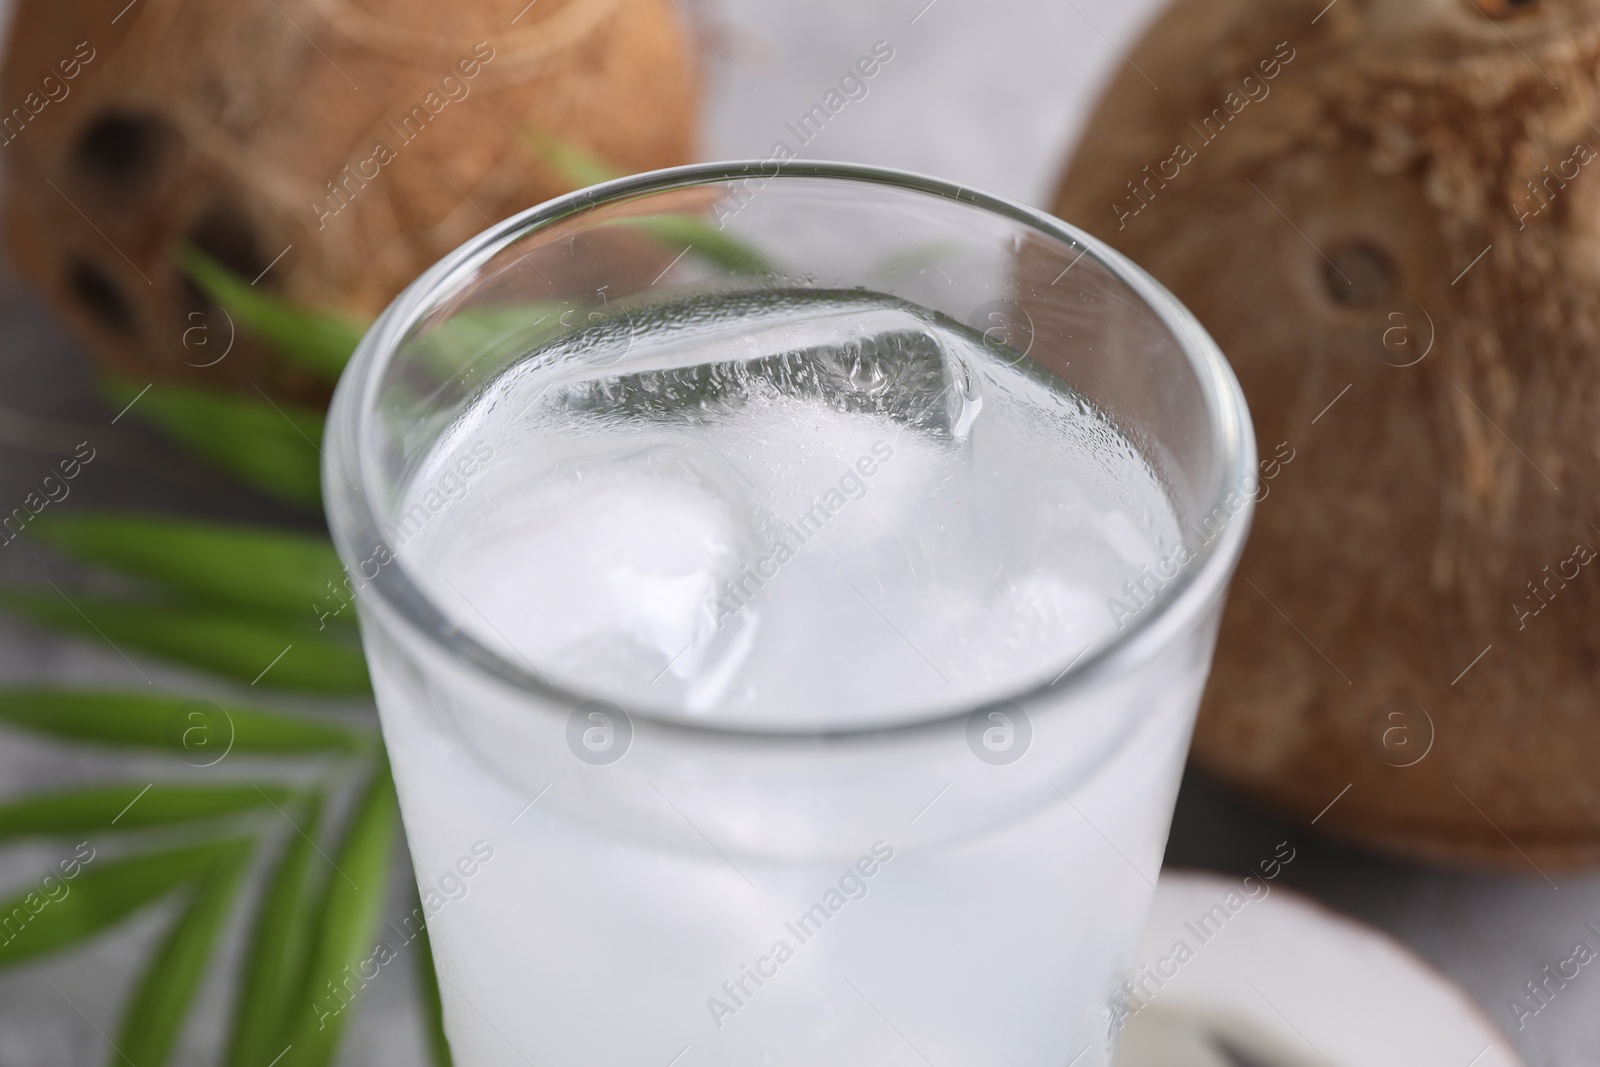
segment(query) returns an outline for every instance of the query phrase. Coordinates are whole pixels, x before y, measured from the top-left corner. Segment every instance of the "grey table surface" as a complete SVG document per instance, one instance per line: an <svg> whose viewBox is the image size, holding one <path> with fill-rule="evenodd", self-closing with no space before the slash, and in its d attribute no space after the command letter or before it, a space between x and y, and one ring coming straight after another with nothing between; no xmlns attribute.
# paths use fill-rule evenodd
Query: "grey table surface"
<svg viewBox="0 0 1600 1067"><path fill-rule="evenodd" d="M767 157L789 122L812 108L856 59L882 40L895 50L865 97L850 103L802 151L802 156L888 165L929 173L1041 205L1097 92L1157 5L1149 0L811 0L807 4L762 0L679 3L696 25L709 82L700 155L705 158ZM1575 1067L1600 1063L1600 980L1584 972L1519 1031L1507 1004L1540 969L1567 957L1576 941L1596 942L1585 923L1600 920L1600 875L1496 876L1401 863L1340 845L1244 803L1194 772L1183 783L1167 864L1241 873L1287 838L1300 852L1283 876L1290 885L1394 935L1450 976L1481 1002L1531 1067ZM0 502L19 501L76 441L92 439L99 453L61 506L140 505L222 516L293 521L272 505L215 478L108 410L92 396L88 366L19 277L0 266ZM143 914L113 937L45 962L0 973L0 1067L110 1061L103 1032L113 1027L135 963L160 934L165 914ZM105 647L48 637L0 616L0 681L142 683L130 664ZM407 968L390 968L354 1017L343 1064L420 1064ZM136 778L144 768L125 759L81 754L9 733L0 737L0 794L118 773ZM201 1065L225 1026L228 988L208 982L201 1006L184 1036L179 1062ZM57 858L46 848L29 846L0 852L0 890L13 891ZM20 543L0 549L0 581L36 581L62 565ZM140 659L142 674L204 693L208 684Z"/></svg>

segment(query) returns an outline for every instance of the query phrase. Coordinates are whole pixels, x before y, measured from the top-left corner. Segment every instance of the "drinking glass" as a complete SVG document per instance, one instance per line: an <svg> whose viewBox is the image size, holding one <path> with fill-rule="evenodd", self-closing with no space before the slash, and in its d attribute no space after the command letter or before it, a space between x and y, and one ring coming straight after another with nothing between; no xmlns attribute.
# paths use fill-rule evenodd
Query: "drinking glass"
<svg viewBox="0 0 1600 1067"><path fill-rule="evenodd" d="M690 166L619 179L548 202L494 226L435 265L396 299L366 335L337 389L327 430L323 483L334 540L357 589L361 629L435 957L448 1039L461 1067L537 1064L649 1067L933 1064L937 1067L1107 1064L1125 1009L1119 991L1155 886L1181 771L1223 604L1259 486L1249 412L1225 359L1190 314L1142 270L1083 232L1031 208L928 177L858 166L767 162ZM1160 477L1185 548L1129 574L1103 640L1062 649L1048 680L1021 679L959 704L935 702L894 716L841 706L812 723L686 716L670 706L632 706L553 681L405 547L471 498L495 452L444 469L429 457L497 374L584 331L607 333L608 373L627 370L663 301L740 293L757 302L776 289L880 294L968 328L997 354L1061 383L1112 424Z"/></svg>

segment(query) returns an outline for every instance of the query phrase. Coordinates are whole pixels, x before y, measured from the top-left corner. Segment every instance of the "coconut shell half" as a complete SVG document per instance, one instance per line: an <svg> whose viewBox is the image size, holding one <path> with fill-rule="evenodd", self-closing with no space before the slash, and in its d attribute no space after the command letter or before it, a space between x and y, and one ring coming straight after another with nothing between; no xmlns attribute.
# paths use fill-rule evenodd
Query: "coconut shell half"
<svg viewBox="0 0 1600 1067"><path fill-rule="evenodd" d="M1362 1067L1524 1067L1505 1036L1465 992L1403 946L1381 933L1256 875L1232 880L1200 872L1162 871L1137 962L1124 984L1126 1023L1113 1067Z"/></svg>
<svg viewBox="0 0 1600 1067"><path fill-rule="evenodd" d="M1100 102L1061 185L1054 208L1143 264L1193 310L1232 361L1250 403L1262 456L1292 455L1265 487L1228 609L1193 751L1200 764L1264 802L1342 836L1412 857L1501 866L1539 877L1554 867L1600 862L1600 285L1600 3L1541 0L1506 5L1452 0L1178 0L1152 26Z"/></svg>
<svg viewBox="0 0 1600 1067"><path fill-rule="evenodd" d="M172 264L176 248L192 242L248 280L302 303L370 316L439 256L492 223L571 188L532 148L534 136L558 139L633 171L688 161L697 91L694 54L669 0L543 0L522 10L498 0L139 0L21 0L15 17L0 92L19 106L0 121L0 157L5 167L5 223L15 261L102 364L131 375L179 377L206 384L251 383L292 395L326 388L245 339L220 363L210 305Z"/></svg>

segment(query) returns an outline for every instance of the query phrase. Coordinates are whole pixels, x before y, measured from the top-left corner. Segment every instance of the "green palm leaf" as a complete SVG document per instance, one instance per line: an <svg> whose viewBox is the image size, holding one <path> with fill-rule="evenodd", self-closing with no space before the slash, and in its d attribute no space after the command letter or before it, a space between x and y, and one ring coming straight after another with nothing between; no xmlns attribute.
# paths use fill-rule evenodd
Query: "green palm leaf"
<svg viewBox="0 0 1600 1067"><path fill-rule="evenodd" d="M261 786L228 784L180 785L165 783L123 783L33 795L0 806L0 840L33 836L86 834L113 828L134 829L222 817L262 807L288 803L293 791L278 785Z"/></svg>
<svg viewBox="0 0 1600 1067"><path fill-rule="evenodd" d="M313 616L317 605L331 598L330 586L342 593L343 569L327 537L255 526L136 513L91 512L39 517L27 529L49 544L85 560L145 578L193 597L228 606Z"/></svg>
<svg viewBox="0 0 1600 1067"><path fill-rule="evenodd" d="M330 632L251 614L191 605L161 605L80 595L67 599L63 594L0 590L0 606L37 623L105 640L118 650L128 646L238 680L271 688L330 694L366 694L370 689L364 658L354 642L339 640Z"/></svg>
<svg viewBox="0 0 1600 1067"><path fill-rule="evenodd" d="M564 330L561 316L567 305L547 302L528 302L508 305L485 305L463 308L408 342L442 380L474 378L481 382L511 363L543 340Z"/></svg>
<svg viewBox="0 0 1600 1067"><path fill-rule="evenodd" d="M161 898L186 881L232 854L242 842L232 839L148 853L119 860L98 860L92 847L86 857L79 851L74 859L63 860L34 887L0 903L0 967L9 966L77 944L105 930L129 914ZM69 863L74 865L72 874L67 873Z"/></svg>
<svg viewBox="0 0 1600 1067"><path fill-rule="evenodd" d="M676 253L686 249L732 273L771 274L775 270L766 258L749 245L730 236L700 216L684 213L661 213L653 215L615 220L615 224L643 231ZM576 145L540 131L531 131L527 141L538 156L577 188L598 184L623 176L623 171Z"/></svg>
<svg viewBox="0 0 1600 1067"><path fill-rule="evenodd" d="M679 213L671 213L619 221L618 225L630 225L645 232L662 244L678 250L686 249L706 260L732 273L755 274L772 274L774 269L767 259L748 245L720 230L699 216Z"/></svg>
<svg viewBox="0 0 1600 1067"><path fill-rule="evenodd" d="M204 292L250 333L273 346L277 351L329 381L336 381L366 329L361 323L340 314L301 308L250 284L195 247L186 245L175 256L182 269Z"/></svg>
<svg viewBox="0 0 1600 1067"><path fill-rule="evenodd" d="M360 733L325 722L228 704L213 704L174 694L123 693L114 691L41 688L0 689L0 722L68 739L152 748L185 748L184 732L193 724L187 711L200 709L215 721L216 743L231 741L232 751L243 753L284 754L353 751L365 743Z"/></svg>
<svg viewBox="0 0 1600 1067"><path fill-rule="evenodd" d="M289 1043L286 1031L291 1006L306 971L307 958L314 929L310 877L316 849L313 839L321 815L322 797L313 796L299 813L297 831L287 839L268 881L257 910L236 1003L232 1032L225 1062L229 1067L266 1067Z"/></svg>
<svg viewBox="0 0 1600 1067"><path fill-rule="evenodd" d="M320 444L324 420L321 412L258 396L165 383L152 386L147 390L124 380L107 378L102 385L111 402L120 407L131 405L132 416L154 425L200 457L251 486L289 502L311 508L320 507Z"/></svg>
<svg viewBox="0 0 1600 1067"><path fill-rule="evenodd" d="M541 160L557 172L575 188L581 188L602 183L623 176L623 171L580 146L537 129L529 129L527 142Z"/></svg>
<svg viewBox="0 0 1600 1067"><path fill-rule="evenodd" d="M292 1050L284 1061L284 1067L324 1067L331 1063L350 1010L361 992L360 968L373 952L373 940L387 890L398 815L389 767L385 762L375 771L348 822L317 912L315 936L298 1004L291 1016Z"/></svg>
<svg viewBox="0 0 1600 1067"><path fill-rule="evenodd" d="M234 842L199 879L193 897L146 968L124 1010L123 1021L110 1063L114 1067L126 1062L143 1067L162 1067L167 1063L208 962L219 931L227 917L254 842Z"/></svg>

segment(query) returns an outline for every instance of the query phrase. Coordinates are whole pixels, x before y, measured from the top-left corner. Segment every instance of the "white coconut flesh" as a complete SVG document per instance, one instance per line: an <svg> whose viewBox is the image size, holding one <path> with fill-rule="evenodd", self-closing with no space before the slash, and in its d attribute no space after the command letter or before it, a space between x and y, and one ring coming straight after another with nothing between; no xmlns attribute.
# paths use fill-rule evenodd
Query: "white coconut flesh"
<svg viewBox="0 0 1600 1067"><path fill-rule="evenodd" d="M1246 883L1208 874L1163 872L1132 979L1135 986L1114 1067L1469 1067L1523 1067L1509 1043L1463 991L1390 937L1256 877Z"/></svg>

